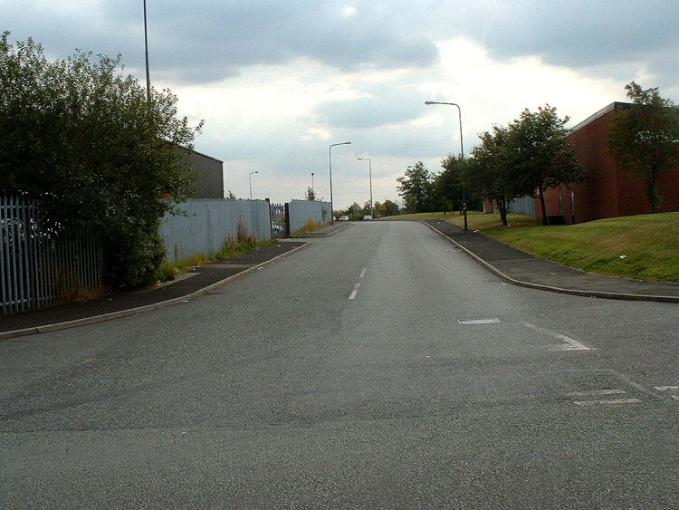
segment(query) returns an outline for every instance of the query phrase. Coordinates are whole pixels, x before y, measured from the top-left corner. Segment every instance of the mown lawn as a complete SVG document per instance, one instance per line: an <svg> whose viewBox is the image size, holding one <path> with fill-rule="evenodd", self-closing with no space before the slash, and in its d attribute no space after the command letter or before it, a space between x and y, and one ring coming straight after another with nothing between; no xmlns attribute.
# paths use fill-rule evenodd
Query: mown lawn
<svg viewBox="0 0 679 510"><path fill-rule="evenodd" d="M500 225L499 215L470 212L468 216L469 230L478 230L483 234L511 245L530 254L564 265L591 272L646 280L679 281L679 212L614 218L574 225L544 226L537 224L533 218L513 214L509 215L509 228ZM422 213L383 218L379 220L438 220L451 222L459 226L463 225L463 216L438 213Z"/></svg>
<svg viewBox="0 0 679 510"><path fill-rule="evenodd" d="M650 280L679 281L679 213L666 213L662 214L621 217L595 221L576 225L519 227L515 228L493 228L483 231L484 234L509 244L528 253L565 265L592 272Z"/></svg>

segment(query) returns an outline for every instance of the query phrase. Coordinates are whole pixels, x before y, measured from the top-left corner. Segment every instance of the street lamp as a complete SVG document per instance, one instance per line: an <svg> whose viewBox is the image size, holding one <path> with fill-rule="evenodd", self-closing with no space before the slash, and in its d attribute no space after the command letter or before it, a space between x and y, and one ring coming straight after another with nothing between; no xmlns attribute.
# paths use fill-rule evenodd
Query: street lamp
<svg viewBox="0 0 679 510"><path fill-rule="evenodd" d="M254 199L253 198L252 189L252 176L253 174L257 174L260 172L256 171L254 171L249 173L250 194L250 200Z"/></svg>
<svg viewBox="0 0 679 510"><path fill-rule="evenodd" d="M461 109L459 105L455 103L449 102L425 101L425 105L448 105L457 107L459 115L460 134L461 158L463 162L464 160L463 135L462 128L462 124ZM465 185L463 179L463 203L464 225L464 230L468 232L467 211L467 199Z"/></svg>
<svg viewBox="0 0 679 510"><path fill-rule="evenodd" d="M331 159L332 152L332 148L336 146L352 144L349 140L347 142L343 142L330 145L328 150L329 154L329 172L330 192L331 214L331 221L334 225L334 216L333 201L332 178L332 157Z"/></svg>
<svg viewBox="0 0 679 510"><path fill-rule="evenodd" d="M145 53L146 77L147 99L147 103L151 103L150 90L150 82L149 65L148 42L147 17L146 0L143 0L144 22Z"/></svg>
<svg viewBox="0 0 679 510"><path fill-rule="evenodd" d="M372 186L371 165L371 158L367 158L359 157L358 160L367 160L369 163L369 172L370 194L370 207L371 215L374 219L373 199L372 192Z"/></svg>

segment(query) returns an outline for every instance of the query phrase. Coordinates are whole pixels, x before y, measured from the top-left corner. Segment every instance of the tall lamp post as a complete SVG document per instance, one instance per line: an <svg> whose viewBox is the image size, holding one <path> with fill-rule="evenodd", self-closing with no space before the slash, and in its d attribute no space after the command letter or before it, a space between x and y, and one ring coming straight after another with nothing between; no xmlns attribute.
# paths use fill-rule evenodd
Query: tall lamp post
<svg viewBox="0 0 679 510"><path fill-rule="evenodd" d="M334 225L334 215L332 179L332 157L331 159L332 152L332 148L338 146L352 144L348 141L346 142L336 143L330 145L328 150L329 154L329 177L330 187L331 217L331 221Z"/></svg>
<svg viewBox="0 0 679 510"><path fill-rule="evenodd" d="M315 173L313 172L311 172L311 189L313 194L314 192L314 198L315 198L314 181L314 177Z"/></svg>
<svg viewBox="0 0 679 510"><path fill-rule="evenodd" d="M145 55L146 77L147 101L150 105L151 100L150 93L150 82L149 65L148 42L147 16L146 0L143 1L144 19L144 28L145 50Z"/></svg>
<svg viewBox="0 0 679 510"><path fill-rule="evenodd" d="M249 173L250 194L250 200L254 199L253 198L252 187L252 176L253 174L257 174L260 172L256 171L254 171Z"/></svg>
<svg viewBox="0 0 679 510"><path fill-rule="evenodd" d="M367 160L369 163L369 175L370 197L370 207L371 215L374 219L373 199L372 192L372 185L371 164L371 158L369 158L359 157L358 160Z"/></svg>
<svg viewBox="0 0 679 510"><path fill-rule="evenodd" d="M459 116L460 134L460 142L461 156L463 162L464 160L463 135L462 128L462 124L461 109L459 105L455 103L450 102L425 101L425 105L448 105L457 107ZM468 232L467 209L467 198L465 186L463 181L463 203L464 225L464 230Z"/></svg>

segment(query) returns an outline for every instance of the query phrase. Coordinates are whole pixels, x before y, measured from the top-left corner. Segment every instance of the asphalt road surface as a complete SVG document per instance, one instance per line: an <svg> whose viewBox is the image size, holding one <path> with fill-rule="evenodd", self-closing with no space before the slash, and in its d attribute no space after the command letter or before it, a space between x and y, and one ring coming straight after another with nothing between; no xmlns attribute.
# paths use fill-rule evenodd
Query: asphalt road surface
<svg viewBox="0 0 679 510"><path fill-rule="evenodd" d="M314 240L310 246L193 301L143 315L55 333L0 342L0 508L152 507L166 508L679 508L679 306L672 304L615 301L547 293L504 284L420 223L374 223L357 224L333 237Z"/></svg>

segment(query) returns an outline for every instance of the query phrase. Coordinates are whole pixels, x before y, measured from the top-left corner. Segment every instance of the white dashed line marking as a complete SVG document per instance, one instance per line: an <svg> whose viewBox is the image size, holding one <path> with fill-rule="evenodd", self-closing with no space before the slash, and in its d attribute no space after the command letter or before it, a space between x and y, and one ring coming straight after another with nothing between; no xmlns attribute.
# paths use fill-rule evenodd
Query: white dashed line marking
<svg viewBox="0 0 679 510"><path fill-rule="evenodd" d="M360 286L360 283L357 282L355 285L353 290L348 299L350 300L354 300L356 297L358 290Z"/></svg>
<svg viewBox="0 0 679 510"><path fill-rule="evenodd" d="M582 391L567 393L566 396L599 396L619 394L625 394L625 391L620 389L602 389L600 390Z"/></svg>
<svg viewBox="0 0 679 510"><path fill-rule="evenodd" d="M655 386L655 389L659 391L674 391L679 390L679 386Z"/></svg>
<svg viewBox="0 0 679 510"><path fill-rule="evenodd" d="M525 327L537 332L551 337L561 341L567 345L560 345L556 346L551 350L566 351L589 351L593 349L568 336L528 323L524 323Z"/></svg>
<svg viewBox="0 0 679 510"><path fill-rule="evenodd" d="M496 324L500 322L499 319L495 318L489 318L485 319L478 319L462 320L458 320L459 325L477 325L492 324Z"/></svg>
<svg viewBox="0 0 679 510"><path fill-rule="evenodd" d="M574 404L583 407L587 406L604 405L609 405L632 404L641 403L641 400L634 398L629 398L625 399L620 399L598 400L578 401L574 401Z"/></svg>
<svg viewBox="0 0 679 510"><path fill-rule="evenodd" d="M363 279L366 273L367 269L367 267L364 267L361 272L359 276L360 279Z"/></svg>

